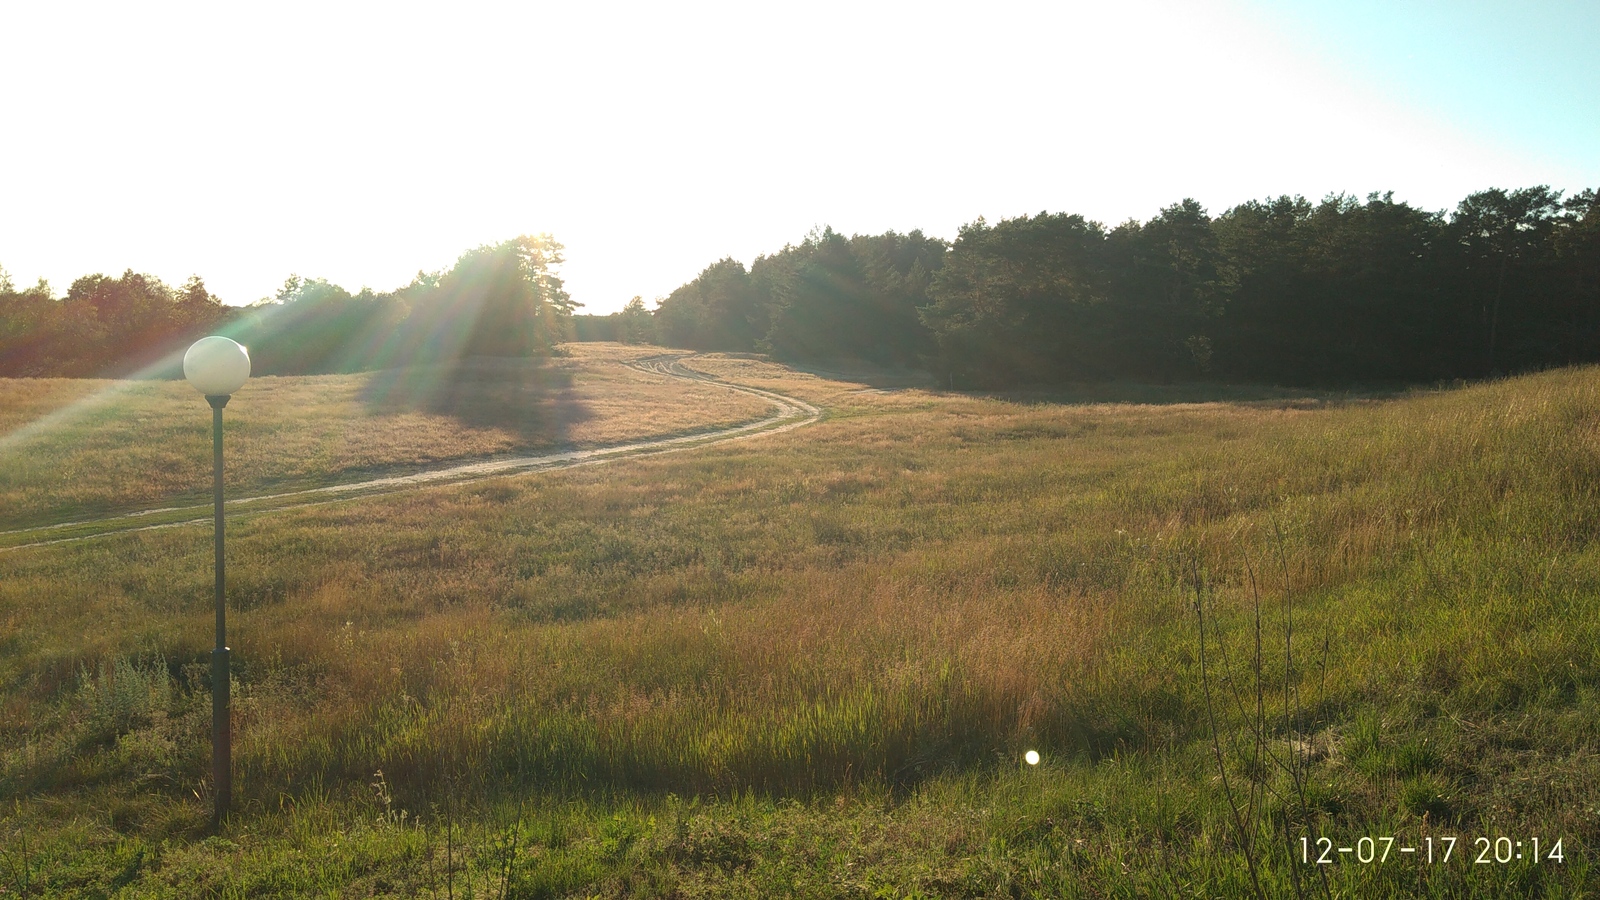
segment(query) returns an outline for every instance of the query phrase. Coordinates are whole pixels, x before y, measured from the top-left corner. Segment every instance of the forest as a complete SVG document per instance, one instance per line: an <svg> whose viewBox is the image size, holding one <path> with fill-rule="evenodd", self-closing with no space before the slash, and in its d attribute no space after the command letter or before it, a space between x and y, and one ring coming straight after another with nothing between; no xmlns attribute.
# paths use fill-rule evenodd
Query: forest
<svg viewBox="0 0 1600 900"><path fill-rule="evenodd" d="M1077 214L1051 213L964 225L952 243L920 232L846 236L826 227L747 266L731 258L717 261L649 309L639 296L612 316L578 316L555 271L562 247L547 235L524 237L467 252L450 271L418 274L411 284L389 293L350 292L325 280L291 276L275 297L245 308L224 307L197 276L176 290L147 275L85 276L57 299L45 283L19 291L0 271L0 376L171 374L155 363L198 334L219 330L247 343L262 375L357 371L459 355L539 355L567 339L648 342L687 349L765 353L785 362L848 360L926 369L954 388L980 388L1101 380L1269 382L1288 384L1421 383L1490 377L1600 359L1600 203L1593 188L1574 195L1539 187L1471 193L1450 213L1423 210L1385 194L1252 200L1213 216L1192 199L1173 204L1151 219L1108 227Z"/></svg>
<svg viewBox="0 0 1600 900"><path fill-rule="evenodd" d="M1193 199L1171 205L1146 222L1129 221L1110 229L1076 214L1050 213L965 225L951 244L918 232L847 237L825 228L746 267L731 258L718 261L660 302L653 318L659 343L704 350L761 351L788 362L846 358L929 369L957 388L1121 379L1163 382L1192 379L1313 384L1415 382L1478 378L1600 359L1600 204L1593 189L1568 198L1542 187L1474 192L1449 215L1422 210L1383 194L1330 197L1314 204L1299 196L1246 202L1213 218Z"/></svg>

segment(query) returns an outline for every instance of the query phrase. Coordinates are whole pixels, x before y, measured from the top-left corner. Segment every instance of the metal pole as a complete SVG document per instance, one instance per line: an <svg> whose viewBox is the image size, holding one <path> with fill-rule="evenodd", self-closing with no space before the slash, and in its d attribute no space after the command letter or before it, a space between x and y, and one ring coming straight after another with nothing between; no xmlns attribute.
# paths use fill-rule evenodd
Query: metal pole
<svg viewBox="0 0 1600 900"><path fill-rule="evenodd" d="M223 490L223 409L230 399L229 395L208 395L207 399L213 410L215 587L215 647L212 654L213 736L213 754L212 765L215 794L214 820L220 826L229 809L231 800L231 747L229 650L226 644L225 619L224 505Z"/></svg>

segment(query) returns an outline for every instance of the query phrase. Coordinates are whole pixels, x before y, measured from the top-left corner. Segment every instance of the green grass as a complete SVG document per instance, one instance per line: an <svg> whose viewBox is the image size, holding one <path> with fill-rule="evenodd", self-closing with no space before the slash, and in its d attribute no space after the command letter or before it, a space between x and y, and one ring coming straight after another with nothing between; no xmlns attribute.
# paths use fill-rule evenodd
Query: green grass
<svg viewBox="0 0 1600 900"><path fill-rule="evenodd" d="M289 511L245 520L230 531L230 639L235 650L237 814L220 836L206 837L210 543L206 528L169 529L0 554L0 800L0 884L15 892L157 896L460 896L469 877L476 896L1225 896L1251 893L1251 868L1268 895L1349 896L1579 896L1596 890L1588 865L1600 828L1600 625L1596 487L1600 469L1600 369L1567 370L1461 389L1374 400L1287 397L1223 403L1079 404L968 397L908 388L883 393L746 359L703 358L696 367L826 404L830 415L809 428L706 450ZM1298 866L1299 838L1393 835L1416 844L1426 834L1516 838L1563 839L1565 863ZM1045 755L1036 769L1018 762L1029 747Z"/></svg>

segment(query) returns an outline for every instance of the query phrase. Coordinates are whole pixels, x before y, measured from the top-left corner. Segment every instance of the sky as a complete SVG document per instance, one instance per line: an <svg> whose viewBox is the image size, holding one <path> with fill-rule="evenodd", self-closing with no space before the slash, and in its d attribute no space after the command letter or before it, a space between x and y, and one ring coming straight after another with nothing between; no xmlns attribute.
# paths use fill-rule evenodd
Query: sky
<svg viewBox="0 0 1600 900"><path fill-rule="evenodd" d="M0 263L20 287L45 277L60 296L77 276L134 269L177 285L196 273L228 304L270 297L291 273L385 291L447 266L470 247L547 231L566 247L561 274L582 312L611 313L637 294L652 302L725 256L747 263L828 224L845 234L916 230L951 239L966 222L1064 210L1114 225L1193 196L1215 214L1251 198L1385 191L1428 210L1450 210L1470 191L1546 184L1575 193L1600 179L1600 3L1450 0L1147 0L1035 3L296 3L41 3L0 0Z"/></svg>

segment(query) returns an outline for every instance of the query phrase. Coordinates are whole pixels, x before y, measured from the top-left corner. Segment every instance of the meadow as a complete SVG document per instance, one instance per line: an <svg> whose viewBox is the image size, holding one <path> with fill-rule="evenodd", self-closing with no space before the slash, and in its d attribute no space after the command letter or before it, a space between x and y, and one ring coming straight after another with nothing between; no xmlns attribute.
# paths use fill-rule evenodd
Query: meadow
<svg viewBox="0 0 1600 900"><path fill-rule="evenodd" d="M795 371L758 359L704 355L687 361L701 372L812 401L827 413L810 427L682 453L367 498L246 518L229 528L230 640L234 648L236 813L218 834L208 829L210 530L180 527L0 553L0 887L19 896L885 897L1580 896L1596 891L1592 849L1600 838L1600 550L1600 369L1567 369L1486 384L1372 397L1185 386L989 396L942 392L913 378ZM1360 838L1461 839L1450 861L1301 862L1321 837L1356 848ZM686 420L652 421L657 401L614 398L617 428L695 428ZM1479 839L1540 840L1541 855L1479 864ZM311 407L288 430L334 429ZM129 448L134 475L163 465Z"/></svg>
<svg viewBox="0 0 1600 900"><path fill-rule="evenodd" d="M227 407L227 487L231 496L307 488L355 478L408 473L443 463L562 448L607 446L641 438L707 430L761 418L768 406L747 395L686 383L622 365L650 354L634 346L574 344L563 356L544 361L476 360L464 364L309 377L262 377L249 380ZM210 502L210 410L187 382L57 379L0 379L0 529L46 524L162 505Z"/></svg>

